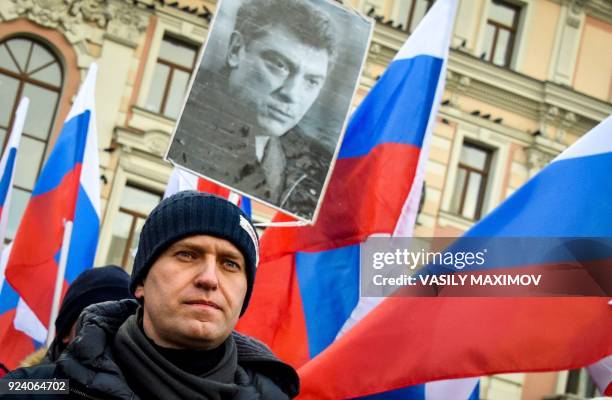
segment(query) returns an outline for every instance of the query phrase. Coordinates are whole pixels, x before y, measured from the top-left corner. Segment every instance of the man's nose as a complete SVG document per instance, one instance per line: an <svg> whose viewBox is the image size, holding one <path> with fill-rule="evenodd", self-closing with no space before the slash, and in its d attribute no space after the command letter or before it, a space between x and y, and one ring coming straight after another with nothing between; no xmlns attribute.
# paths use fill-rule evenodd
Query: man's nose
<svg viewBox="0 0 612 400"><path fill-rule="evenodd" d="M217 272L216 258L211 256L208 257L205 257L199 265L199 269L195 278L194 282L196 286L202 289L209 290L216 290L219 284Z"/></svg>
<svg viewBox="0 0 612 400"><path fill-rule="evenodd" d="M294 103L297 99L299 94L300 81L298 75L290 74L284 81L279 91L279 93L283 101L290 103Z"/></svg>

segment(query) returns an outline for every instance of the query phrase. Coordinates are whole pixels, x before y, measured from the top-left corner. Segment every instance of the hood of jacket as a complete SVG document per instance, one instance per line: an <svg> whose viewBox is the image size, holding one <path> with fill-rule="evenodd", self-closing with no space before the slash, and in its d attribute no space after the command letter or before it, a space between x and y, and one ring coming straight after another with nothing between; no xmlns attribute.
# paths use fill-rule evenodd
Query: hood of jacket
<svg viewBox="0 0 612 400"><path fill-rule="evenodd" d="M67 376L87 388L104 394L123 399L133 399L137 398L127 384L124 376L114 359L112 349L113 340L119 328L129 317L137 312L139 305L135 300L123 300L100 303L87 307L79 317L76 338L66 349L59 358L57 362L58 368ZM276 384L290 398L295 397L299 391L299 379L294 369L281 361L262 343L245 335L233 331L232 336L236 344L238 361L238 365L243 368L251 374L262 375Z"/></svg>

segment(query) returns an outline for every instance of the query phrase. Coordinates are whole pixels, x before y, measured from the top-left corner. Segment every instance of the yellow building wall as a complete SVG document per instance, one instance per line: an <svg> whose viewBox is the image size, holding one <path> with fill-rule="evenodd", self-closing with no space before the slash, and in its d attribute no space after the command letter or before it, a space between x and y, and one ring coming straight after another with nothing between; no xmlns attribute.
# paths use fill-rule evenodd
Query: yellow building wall
<svg viewBox="0 0 612 400"><path fill-rule="evenodd" d="M606 101L612 101L611 85L612 83L612 26L592 17L587 16L585 21L583 34L581 40L573 85L575 90Z"/></svg>
<svg viewBox="0 0 612 400"><path fill-rule="evenodd" d="M525 132L534 132L538 127L538 122L515 113L489 104L485 102L466 95L457 96L458 101L457 102L463 111L469 113L476 110L480 110L480 115L491 114L490 120L500 117L504 119L502 124Z"/></svg>
<svg viewBox="0 0 612 400"><path fill-rule="evenodd" d="M552 57L552 52L559 18L561 11L561 7L557 4L551 1L539 1L532 3L534 8L532 21L538 21L529 27L529 36L525 42L526 46L521 67L521 72L531 76L540 80L547 80L548 76L548 72Z"/></svg>

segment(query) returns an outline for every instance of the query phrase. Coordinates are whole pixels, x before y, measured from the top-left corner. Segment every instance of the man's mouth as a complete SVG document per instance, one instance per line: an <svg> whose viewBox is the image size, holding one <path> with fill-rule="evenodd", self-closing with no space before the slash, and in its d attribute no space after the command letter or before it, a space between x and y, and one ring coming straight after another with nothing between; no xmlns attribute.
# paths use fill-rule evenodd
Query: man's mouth
<svg viewBox="0 0 612 400"><path fill-rule="evenodd" d="M291 120L295 119L292 113L283 109L284 108L272 105L268 105L268 108L270 116L275 119L283 121Z"/></svg>
<svg viewBox="0 0 612 400"><path fill-rule="evenodd" d="M198 307L202 307L204 308L208 307L220 310L222 310L220 306L213 302L212 301L202 300L198 299L200 300L194 300L186 301L185 304L194 306Z"/></svg>

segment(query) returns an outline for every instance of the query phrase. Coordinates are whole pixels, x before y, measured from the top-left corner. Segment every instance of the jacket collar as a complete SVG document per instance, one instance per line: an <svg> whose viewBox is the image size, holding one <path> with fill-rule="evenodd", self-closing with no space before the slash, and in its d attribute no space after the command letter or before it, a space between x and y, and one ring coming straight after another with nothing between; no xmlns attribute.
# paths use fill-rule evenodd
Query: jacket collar
<svg viewBox="0 0 612 400"><path fill-rule="evenodd" d="M75 339L66 349L58 359L57 364L64 374L75 381L94 390L107 394L110 389L116 397L124 399L136 398L131 389L127 386L124 375L115 361L112 351L112 342L118 330L129 317L137 312L139 305L135 300L123 300L100 303L89 306L82 313L77 322L77 334ZM232 335L236 345L238 364L244 368L266 376L273 381L287 394L291 397L296 396L299 391L299 379L295 370L275 357L268 347L256 340L234 331Z"/></svg>

